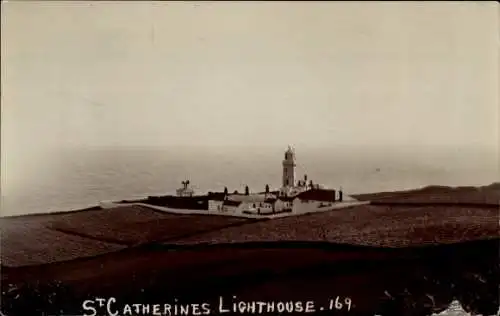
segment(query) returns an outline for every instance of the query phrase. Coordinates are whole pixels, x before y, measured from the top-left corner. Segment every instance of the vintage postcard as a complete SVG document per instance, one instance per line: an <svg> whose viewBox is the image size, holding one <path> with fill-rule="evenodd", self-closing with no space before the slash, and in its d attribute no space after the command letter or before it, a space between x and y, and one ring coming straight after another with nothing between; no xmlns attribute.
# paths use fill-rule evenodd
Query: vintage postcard
<svg viewBox="0 0 500 316"><path fill-rule="evenodd" d="M500 175L499 170L499 5L495 2L441 2L49 1L3 1L1 36L1 289L0 314L5 316L328 315L436 316L499 315L499 252Z"/></svg>

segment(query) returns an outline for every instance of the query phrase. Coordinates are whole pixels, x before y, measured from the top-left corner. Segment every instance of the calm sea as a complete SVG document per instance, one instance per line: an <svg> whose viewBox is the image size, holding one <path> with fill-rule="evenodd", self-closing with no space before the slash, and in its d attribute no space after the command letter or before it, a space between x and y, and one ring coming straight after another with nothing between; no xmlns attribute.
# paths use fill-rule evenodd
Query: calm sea
<svg viewBox="0 0 500 316"><path fill-rule="evenodd" d="M181 181L188 179L200 193L210 190L222 190L226 185L230 191L243 191L246 184L253 191L262 191L267 183L273 188L281 185L281 164L284 148L233 147L229 148L190 148L174 147L169 148L119 148L67 149L34 154L20 150L15 153L6 153L2 168L2 215L7 215L70 210L95 205L102 200L122 199L172 193L181 185ZM332 188L342 188L346 194L415 188L431 184L440 185L484 185L498 180L497 158L496 153L476 150L440 149L420 149L361 148L342 147L327 149L297 149L297 176L301 178L307 173L309 179Z"/></svg>

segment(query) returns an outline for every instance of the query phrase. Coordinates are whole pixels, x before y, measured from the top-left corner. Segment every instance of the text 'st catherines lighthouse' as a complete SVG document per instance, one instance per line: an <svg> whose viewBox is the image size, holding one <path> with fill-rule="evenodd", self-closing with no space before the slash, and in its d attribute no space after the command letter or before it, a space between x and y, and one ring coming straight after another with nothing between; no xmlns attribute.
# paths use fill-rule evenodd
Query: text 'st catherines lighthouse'
<svg viewBox="0 0 500 316"><path fill-rule="evenodd" d="M285 153L285 157L282 164L283 166L283 188L290 187L294 187L295 185L295 170L296 162L295 153L293 149L289 146L287 151Z"/></svg>

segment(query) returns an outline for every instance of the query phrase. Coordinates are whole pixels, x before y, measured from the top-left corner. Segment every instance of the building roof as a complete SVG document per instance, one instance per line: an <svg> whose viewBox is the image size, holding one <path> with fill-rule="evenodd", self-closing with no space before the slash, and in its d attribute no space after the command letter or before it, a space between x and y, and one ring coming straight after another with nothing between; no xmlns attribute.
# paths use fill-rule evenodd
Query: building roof
<svg viewBox="0 0 500 316"><path fill-rule="evenodd" d="M287 202L293 201L296 197L297 196L281 196L277 198L279 199L279 200Z"/></svg>
<svg viewBox="0 0 500 316"><path fill-rule="evenodd" d="M272 204L276 202L278 200L275 198L269 198L267 199L263 202L268 203Z"/></svg>
<svg viewBox="0 0 500 316"><path fill-rule="evenodd" d="M336 199L336 191L334 190L322 189L314 189L306 191L305 191L298 194L296 197L302 200L311 200L325 202L334 202Z"/></svg>
<svg viewBox="0 0 500 316"><path fill-rule="evenodd" d="M213 192L208 194L208 199L211 200L220 201L224 201L226 198L226 194L225 194L221 192Z"/></svg>
<svg viewBox="0 0 500 316"><path fill-rule="evenodd" d="M238 206L242 203L241 201L225 200L223 203L224 206Z"/></svg>
<svg viewBox="0 0 500 316"><path fill-rule="evenodd" d="M265 200L269 198L270 197L265 195L267 194L260 194L240 195L236 195L230 194L232 195L229 195L228 199L234 201L252 203L264 202Z"/></svg>

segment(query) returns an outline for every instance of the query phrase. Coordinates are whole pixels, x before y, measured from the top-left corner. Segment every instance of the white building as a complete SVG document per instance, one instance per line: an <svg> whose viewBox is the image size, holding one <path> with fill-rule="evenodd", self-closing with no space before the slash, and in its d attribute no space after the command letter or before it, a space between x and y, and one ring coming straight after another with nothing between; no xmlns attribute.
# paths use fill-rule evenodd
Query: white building
<svg viewBox="0 0 500 316"><path fill-rule="evenodd" d="M208 210L211 211L222 211L223 209L223 205L224 199L225 201L227 197L223 195L219 195L215 196L209 196L208 203Z"/></svg>
<svg viewBox="0 0 500 316"><path fill-rule="evenodd" d="M276 196L272 194L268 193L269 194L263 193L265 194L257 194L243 195L239 194L231 195L228 198L229 200L240 203L238 210L241 212L260 214L269 214L273 212L274 202Z"/></svg>
<svg viewBox="0 0 500 316"><path fill-rule="evenodd" d="M309 182L306 174L302 180L296 180L296 157L295 152L290 145L285 153L282 163L282 186L278 191L277 195L268 192L268 188L266 185L266 193L245 195L243 194L230 194L226 195L221 193L213 194L209 197L208 207L209 211L231 212L258 214L269 214L285 212L303 213L333 206L334 203L342 201L342 192L333 190L326 189L310 180Z"/></svg>
<svg viewBox="0 0 500 316"><path fill-rule="evenodd" d="M287 197L281 196L277 198L275 202L275 212L292 211L293 209L293 205L294 197Z"/></svg>
<svg viewBox="0 0 500 316"><path fill-rule="evenodd" d="M241 210L242 204L243 203L239 201L235 201L227 199L225 200L224 200L221 207L221 211L224 212L239 213Z"/></svg>
<svg viewBox="0 0 500 316"><path fill-rule="evenodd" d="M334 203L339 202L336 190L320 189L315 188L302 192L296 196L293 202L293 213L302 213L319 209L324 208L330 207L334 205Z"/></svg>

